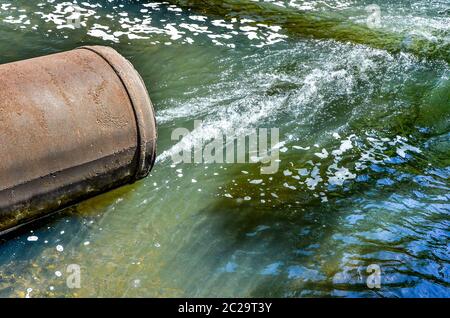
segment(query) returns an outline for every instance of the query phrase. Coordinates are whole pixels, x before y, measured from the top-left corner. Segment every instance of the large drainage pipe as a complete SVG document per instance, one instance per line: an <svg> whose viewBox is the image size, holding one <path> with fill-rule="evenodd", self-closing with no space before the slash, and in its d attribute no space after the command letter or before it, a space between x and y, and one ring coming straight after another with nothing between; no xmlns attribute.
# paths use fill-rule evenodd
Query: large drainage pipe
<svg viewBox="0 0 450 318"><path fill-rule="evenodd" d="M97 46L92 46L52 55L0 65L0 234L83 199L127 183L131 183L146 176L152 167L156 156L156 124L153 108L144 83L140 76L130 63L112 48Z"/></svg>

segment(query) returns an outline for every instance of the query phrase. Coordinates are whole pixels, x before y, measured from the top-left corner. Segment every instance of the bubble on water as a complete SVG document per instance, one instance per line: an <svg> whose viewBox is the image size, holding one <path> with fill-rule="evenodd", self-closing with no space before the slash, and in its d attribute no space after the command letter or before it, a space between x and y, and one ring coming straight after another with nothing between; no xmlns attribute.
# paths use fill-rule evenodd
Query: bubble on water
<svg viewBox="0 0 450 318"><path fill-rule="evenodd" d="M137 279L133 280L133 284L132 282L134 288L139 288L141 285L141 280Z"/></svg>
<svg viewBox="0 0 450 318"><path fill-rule="evenodd" d="M36 236L29 236L27 239L28 241L33 242L38 240L38 237Z"/></svg>
<svg viewBox="0 0 450 318"><path fill-rule="evenodd" d="M315 156L320 157L318 158L324 159L328 157L329 155L328 151L324 148L323 147L322 152L318 153L315 153Z"/></svg>
<svg viewBox="0 0 450 318"><path fill-rule="evenodd" d="M296 187L288 184L289 183L284 183L283 186L292 190L296 190Z"/></svg>
<svg viewBox="0 0 450 318"><path fill-rule="evenodd" d="M310 150L310 149L309 145L308 147L304 147L293 145L295 146L291 146L295 149L300 150Z"/></svg>
<svg viewBox="0 0 450 318"><path fill-rule="evenodd" d="M192 20L197 21L201 21L203 22L207 20L207 17L205 16L195 15L191 15L188 17Z"/></svg>

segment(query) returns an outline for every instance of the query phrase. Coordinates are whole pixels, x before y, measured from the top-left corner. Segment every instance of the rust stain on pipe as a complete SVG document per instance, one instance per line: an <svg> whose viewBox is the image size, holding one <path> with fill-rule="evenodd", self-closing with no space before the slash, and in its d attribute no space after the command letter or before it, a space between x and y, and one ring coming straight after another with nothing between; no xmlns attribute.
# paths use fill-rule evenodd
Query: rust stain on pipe
<svg viewBox="0 0 450 318"><path fill-rule="evenodd" d="M73 203L127 183L131 183L148 175L156 156L156 125L153 107L142 79L131 63L110 47L87 46L70 51L7 64L0 66L0 234Z"/></svg>

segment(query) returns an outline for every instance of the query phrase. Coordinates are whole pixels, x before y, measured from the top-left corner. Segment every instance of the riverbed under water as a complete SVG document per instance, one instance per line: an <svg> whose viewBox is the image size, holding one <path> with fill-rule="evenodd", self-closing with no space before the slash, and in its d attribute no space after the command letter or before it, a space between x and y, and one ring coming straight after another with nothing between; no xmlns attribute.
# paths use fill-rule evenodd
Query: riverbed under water
<svg viewBox="0 0 450 318"><path fill-rule="evenodd" d="M338 42L333 39L294 38L284 33L282 27L253 24L245 19L224 20L167 4L148 1L78 1L81 15L79 28L67 22L73 3L65 1L0 0L0 64L71 49L88 44L110 45L134 63L146 83L157 114L158 130L158 159L150 176L144 180L81 203L0 240L0 297L98 297L207 297L211 296L274 297L334 296L339 297L450 297L450 183L450 69L447 62L437 59L426 60L404 52L396 54L362 45ZM187 163L173 164L172 154L209 140L219 134L235 137L244 135L255 128L279 128L280 167L275 175L260 175L259 164ZM376 1L381 10L381 27L392 33L418 34L432 41L449 34L450 14L448 1L385 1ZM317 1L277 1L289 9L338 15L358 24L366 24L366 8L372 1L337 0ZM66 285L67 268L71 263L81 266L81 289L71 289ZM368 289L366 281L371 263L381 268L381 288ZM191 131L183 142L171 140L172 131L181 126ZM201 120L202 124L194 128L194 120Z"/></svg>

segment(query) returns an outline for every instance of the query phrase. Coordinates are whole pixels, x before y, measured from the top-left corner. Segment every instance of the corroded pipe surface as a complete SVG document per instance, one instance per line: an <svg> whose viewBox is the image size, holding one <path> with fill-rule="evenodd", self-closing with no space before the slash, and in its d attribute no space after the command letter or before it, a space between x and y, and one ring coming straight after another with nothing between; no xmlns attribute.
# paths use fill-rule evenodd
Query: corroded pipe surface
<svg viewBox="0 0 450 318"><path fill-rule="evenodd" d="M144 83L140 76L130 63L112 48L97 46L91 46L42 57L1 65L0 66L0 234L83 199L127 183L131 183L146 176L153 165L156 154L156 124L153 108Z"/></svg>

